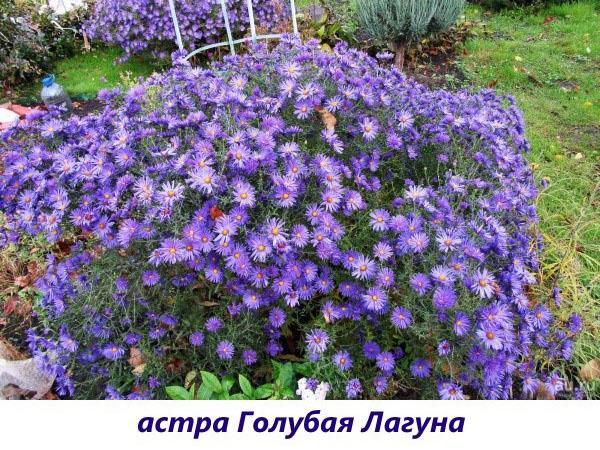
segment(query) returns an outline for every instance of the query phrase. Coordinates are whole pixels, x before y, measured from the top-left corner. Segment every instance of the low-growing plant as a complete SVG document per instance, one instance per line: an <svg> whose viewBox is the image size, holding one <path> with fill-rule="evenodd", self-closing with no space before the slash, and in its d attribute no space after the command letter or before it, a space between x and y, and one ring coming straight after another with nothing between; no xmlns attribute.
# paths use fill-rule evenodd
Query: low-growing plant
<svg viewBox="0 0 600 450"><path fill-rule="evenodd" d="M251 382L242 374L238 375L237 380L231 375L224 376L221 380L215 375L209 372L201 371L200 375L201 379L200 383L196 385L197 372L193 371L187 374L186 379L187 386L168 386L165 390L168 397L174 400L258 400L268 399L273 400L291 399L295 398L296 382L296 373L298 365L290 362L283 364L273 360L272 382L253 387ZM233 388L238 392L230 393Z"/></svg>
<svg viewBox="0 0 600 450"><path fill-rule="evenodd" d="M181 64L125 92L104 90L98 97L106 106L96 115L60 119L58 112L36 113L27 122L0 134L0 152L5 152L5 170L0 176L0 205L7 218L1 242L18 244L23 234L44 234L50 242L59 242L65 231L79 237L65 256L48 255L46 275L35 285L41 291L39 325L28 336L32 354L44 370L56 375L59 394L68 396L145 398L161 396L165 385L180 384L185 373L195 367L224 376L250 372L259 380L273 358L311 362L311 377L328 382L332 398L511 398L529 398L542 388L550 395L560 394L565 383L552 369L570 357L573 339L582 328L579 316L557 321L552 301L532 295L541 242L536 232L536 188L525 155L529 148L521 115L513 99L485 90L476 93L432 91L404 77L398 69L381 67L367 55L340 43L331 54L320 50L318 44L286 37L272 52L260 44L248 55L229 57L205 70ZM326 392L310 383L316 397Z"/></svg>

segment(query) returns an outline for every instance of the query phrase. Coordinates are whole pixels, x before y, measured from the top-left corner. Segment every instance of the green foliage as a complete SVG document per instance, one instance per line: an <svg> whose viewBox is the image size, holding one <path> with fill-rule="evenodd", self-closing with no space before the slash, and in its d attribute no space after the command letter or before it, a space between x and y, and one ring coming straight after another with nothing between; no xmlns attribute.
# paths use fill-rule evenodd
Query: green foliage
<svg viewBox="0 0 600 450"><path fill-rule="evenodd" d="M310 363L301 364L288 362L282 363L272 360L272 378L270 382L258 386L254 388L249 380L242 374L238 375L237 380L233 377L228 375L220 379L212 373L204 371L200 371L200 380L197 385L197 372L193 371L186 376L186 386L169 386L165 388L166 395L173 400L257 400L268 399L273 400L292 399L296 398L295 392L297 375L310 373ZM231 393L233 388L236 393Z"/></svg>
<svg viewBox="0 0 600 450"><path fill-rule="evenodd" d="M361 26L368 35L373 39L380 42L407 42L416 40L430 33L445 30L453 24L464 9L465 0L357 0L357 15Z"/></svg>
<svg viewBox="0 0 600 450"><path fill-rule="evenodd" d="M534 6L541 6L562 3L566 0L477 0L473 2L483 5L483 7L492 9L497 10L505 8L512 8Z"/></svg>

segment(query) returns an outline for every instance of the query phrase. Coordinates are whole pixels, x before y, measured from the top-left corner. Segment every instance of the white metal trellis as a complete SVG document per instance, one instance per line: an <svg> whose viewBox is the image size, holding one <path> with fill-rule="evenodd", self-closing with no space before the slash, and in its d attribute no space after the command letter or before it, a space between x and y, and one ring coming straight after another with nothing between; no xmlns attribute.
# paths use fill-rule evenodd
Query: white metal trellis
<svg viewBox="0 0 600 450"><path fill-rule="evenodd" d="M233 38L232 30L230 25L229 16L225 0L219 0L227 36L227 41L210 44L194 50L186 55L183 59L187 60L197 54L212 49L220 47L229 46L230 52L235 55L235 45L251 41L256 42L260 39L267 40L280 38L285 34L281 33L257 35L252 0L246 0L250 26L251 36L238 39ZM177 46L181 52L185 52L175 5L175 0L169 0L169 6L175 32ZM296 6L294 0L290 0L290 10L293 29L293 33L299 35L296 13Z"/></svg>

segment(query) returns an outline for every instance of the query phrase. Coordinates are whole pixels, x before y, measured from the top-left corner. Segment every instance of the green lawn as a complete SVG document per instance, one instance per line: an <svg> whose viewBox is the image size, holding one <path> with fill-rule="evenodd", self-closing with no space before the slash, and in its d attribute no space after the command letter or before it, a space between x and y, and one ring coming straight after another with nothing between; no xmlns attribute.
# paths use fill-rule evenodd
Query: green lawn
<svg viewBox="0 0 600 450"><path fill-rule="evenodd" d="M140 58L133 58L122 64L115 64L115 60L123 53L120 48L97 48L89 52L81 53L74 56L57 62L54 72L58 83L62 85L73 98L81 100L94 98L100 89L114 87L124 82L130 82L141 76L147 76L161 68L151 62ZM19 91L18 95L24 103L29 103L39 101L39 92L41 88L38 81L28 85Z"/></svg>
<svg viewBox="0 0 600 450"><path fill-rule="evenodd" d="M484 22L475 30L477 35L465 44L466 54L460 64L476 87L494 86L499 92L513 94L524 113L528 135L532 148L530 159L538 180L549 183L548 188L542 191L538 201L538 210L545 246L542 260L543 296L557 282L563 290L563 307L558 314L563 318L570 309L581 313L587 323L586 331L575 348L575 368L579 368L591 359L600 358L600 239L600 70L600 19L597 1L588 0L572 4L557 6L532 14L526 11L506 12L486 17L478 10L469 10L469 15ZM600 382L586 386L589 396L600 397Z"/></svg>

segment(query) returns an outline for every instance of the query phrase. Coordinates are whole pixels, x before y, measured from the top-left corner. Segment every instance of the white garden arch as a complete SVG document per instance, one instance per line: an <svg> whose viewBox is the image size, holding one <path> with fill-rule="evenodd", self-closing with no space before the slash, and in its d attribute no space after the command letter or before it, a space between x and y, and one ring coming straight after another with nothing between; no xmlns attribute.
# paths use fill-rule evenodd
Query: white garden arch
<svg viewBox="0 0 600 450"><path fill-rule="evenodd" d="M257 35L252 0L246 0L250 27L251 36L238 39L233 38L232 30L230 25L229 16L225 0L218 0L220 4L227 37L227 41L220 42L203 46L188 53L183 59L187 60L197 54L215 48L228 46L230 50L231 54L235 54L235 45L247 42L257 42L259 39L264 40L277 39L282 37L283 33ZM177 46L181 52L185 52L176 11L175 0L169 0L169 6L175 32ZM293 33L298 35L298 27L296 15L296 6L294 0L290 0L290 11L293 29Z"/></svg>

